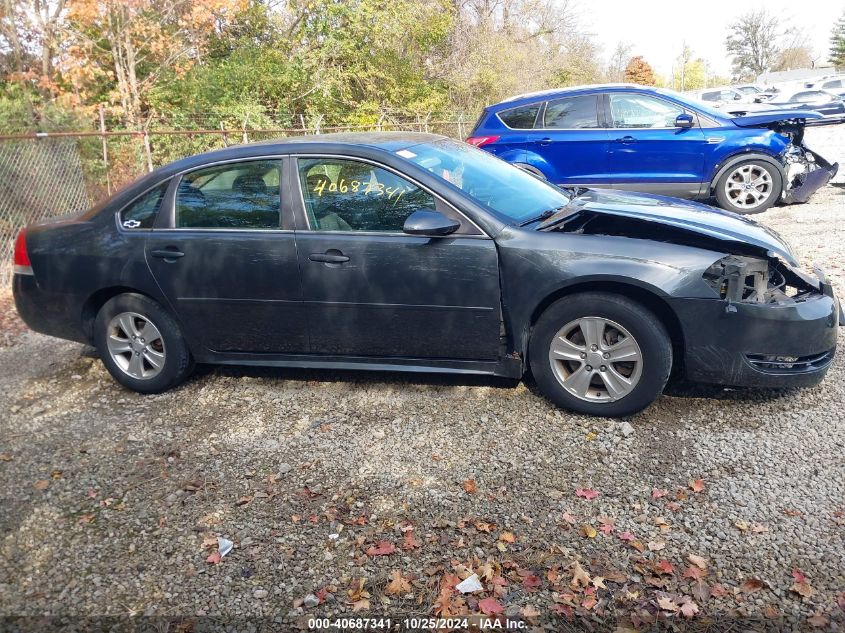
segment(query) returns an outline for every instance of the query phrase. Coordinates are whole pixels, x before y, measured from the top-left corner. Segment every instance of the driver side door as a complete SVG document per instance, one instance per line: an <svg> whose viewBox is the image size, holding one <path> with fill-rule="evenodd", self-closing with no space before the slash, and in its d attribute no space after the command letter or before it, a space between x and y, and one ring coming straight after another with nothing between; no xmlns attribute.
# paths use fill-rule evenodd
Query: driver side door
<svg viewBox="0 0 845 633"><path fill-rule="evenodd" d="M296 238L311 353L332 356L396 357L428 359L493 360L499 355L501 326L498 257L494 242L468 219L434 195L390 168L360 159L326 156L299 156L291 186L295 188ZM460 229L445 237L411 236L401 231L406 218L417 210L436 210L460 222Z"/></svg>

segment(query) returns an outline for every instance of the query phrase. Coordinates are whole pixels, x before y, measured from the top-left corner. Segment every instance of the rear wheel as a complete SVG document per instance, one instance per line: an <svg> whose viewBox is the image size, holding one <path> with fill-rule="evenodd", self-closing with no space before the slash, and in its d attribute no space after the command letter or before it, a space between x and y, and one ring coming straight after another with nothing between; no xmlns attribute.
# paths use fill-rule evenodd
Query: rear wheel
<svg viewBox="0 0 845 633"><path fill-rule="evenodd" d="M157 393L168 389L182 382L190 373L193 367L192 358L177 323L158 303L140 294L128 293L112 298L100 309L94 324L95 345L104 364L114 379L127 388L143 393Z"/></svg>
<svg viewBox="0 0 845 633"><path fill-rule="evenodd" d="M532 372L542 392L558 406L591 415L620 416L632 414L643 409L662 393L672 368L672 348L670 339L660 320L643 306L623 296L604 293L584 293L565 297L552 305L540 316L530 340L529 359Z"/></svg>
<svg viewBox="0 0 845 633"><path fill-rule="evenodd" d="M716 185L716 198L720 207L727 210L743 214L753 214L762 212L771 207L778 199L782 191L782 178L779 170L769 163L759 160L748 160L740 163L728 169L719 179Z"/></svg>

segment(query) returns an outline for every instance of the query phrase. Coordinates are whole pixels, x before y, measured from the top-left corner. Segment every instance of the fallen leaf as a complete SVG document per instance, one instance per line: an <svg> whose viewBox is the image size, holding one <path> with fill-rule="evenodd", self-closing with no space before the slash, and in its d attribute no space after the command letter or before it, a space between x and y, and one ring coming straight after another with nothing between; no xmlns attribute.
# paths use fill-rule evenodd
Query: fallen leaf
<svg viewBox="0 0 845 633"><path fill-rule="evenodd" d="M705 484L703 479L697 479L695 480L690 480L689 485L690 489L697 493L703 492L705 488Z"/></svg>
<svg viewBox="0 0 845 633"><path fill-rule="evenodd" d="M755 593L755 592L759 591L764 587L764 583L760 580L756 578L747 578L739 587L740 592L747 594Z"/></svg>
<svg viewBox="0 0 845 633"><path fill-rule="evenodd" d="M796 568L791 571L793 578L796 583L803 583L807 581L806 577L801 569Z"/></svg>
<svg viewBox="0 0 845 633"><path fill-rule="evenodd" d="M820 628L825 627L829 624L829 620L823 614L817 613L812 616L808 618L807 622L812 626L816 628Z"/></svg>
<svg viewBox="0 0 845 633"><path fill-rule="evenodd" d="M413 531L406 531L403 537L403 541L401 545L401 548L406 551L415 549L421 547L421 543L415 538Z"/></svg>
<svg viewBox="0 0 845 633"><path fill-rule="evenodd" d="M574 515L567 511L568 512L564 512L561 518L566 522L570 524L574 524L576 521L576 519Z"/></svg>
<svg viewBox="0 0 845 633"><path fill-rule="evenodd" d="M629 531L624 531L618 535L618 539L625 541L632 541L636 540L636 537Z"/></svg>
<svg viewBox="0 0 845 633"><path fill-rule="evenodd" d="M524 589L529 592L534 592L539 588L541 584L541 580L538 576L531 574L524 576L522 584Z"/></svg>
<svg viewBox="0 0 845 633"><path fill-rule="evenodd" d="M595 589L605 589L607 588L605 584L605 578L597 576L592 579L592 584Z"/></svg>
<svg viewBox="0 0 845 633"><path fill-rule="evenodd" d="M590 576L584 571L579 562L575 561L572 571L573 577L570 586L575 587L581 586L586 587L591 584Z"/></svg>
<svg viewBox="0 0 845 633"><path fill-rule="evenodd" d="M664 549L666 545L666 543L662 541L651 541L647 543L649 551L658 551Z"/></svg>
<svg viewBox="0 0 845 633"><path fill-rule="evenodd" d="M790 587L790 591L794 592L802 596L808 598L813 596L814 591L807 581L803 582L796 582Z"/></svg>
<svg viewBox="0 0 845 633"><path fill-rule="evenodd" d="M55 480L61 479L63 475L63 471L61 470L53 470L51 473L51 478Z"/></svg>
<svg viewBox="0 0 845 633"><path fill-rule="evenodd" d="M593 440L597 437L597 433L591 431L586 434L586 439L588 442Z"/></svg>
<svg viewBox="0 0 845 633"><path fill-rule="evenodd" d="M783 512L788 516L793 517L797 517L804 516L802 512L790 509L784 509Z"/></svg>
<svg viewBox="0 0 845 633"><path fill-rule="evenodd" d="M695 566L689 566L684 569L682 576L685 578L690 578L695 580L699 580L707 575L707 571Z"/></svg>
<svg viewBox="0 0 845 633"><path fill-rule="evenodd" d="M591 488L584 489L577 489L575 492L576 496L587 499L587 500L591 500L599 496L599 493Z"/></svg>
<svg viewBox="0 0 845 633"><path fill-rule="evenodd" d="M12 454L6 453L0 453L0 461L7 462L11 461L13 458Z"/></svg>
<svg viewBox="0 0 845 633"><path fill-rule="evenodd" d="M359 600L352 603L352 612L358 612L362 611L369 610L370 606L369 598L363 598Z"/></svg>
<svg viewBox="0 0 845 633"><path fill-rule="evenodd" d="M583 524L581 528L581 534L588 538L595 538L597 535L597 530L592 526L587 524Z"/></svg>
<svg viewBox="0 0 845 633"><path fill-rule="evenodd" d="M682 615L686 618L691 618L699 612L699 608L694 602L690 601L684 601L680 606L680 611Z"/></svg>
<svg viewBox="0 0 845 633"><path fill-rule="evenodd" d="M527 605L521 609L521 615L525 618L530 620L539 617L542 613L532 605Z"/></svg>
<svg viewBox="0 0 845 633"><path fill-rule="evenodd" d="M493 598L486 598L478 602L478 608L486 615L492 615L499 614L504 612L504 608L498 601Z"/></svg>
<svg viewBox="0 0 845 633"><path fill-rule="evenodd" d="M707 570L707 564L706 560L702 557L694 554L687 555L687 560L691 563L697 567L702 570Z"/></svg>
<svg viewBox="0 0 845 633"><path fill-rule="evenodd" d="M757 534L765 533L769 532L768 527L758 523L753 523L751 526L751 532Z"/></svg>
<svg viewBox="0 0 845 633"><path fill-rule="evenodd" d="M50 480L39 480L34 483L33 486L36 490L43 490L47 489L50 484Z"/></svg>
<svg viewBox="0 0 845 633"><path fill-rule="evenodd" d="M665 496L668 494L668 490L662 489L653 488L651 495L653 499L657 499Z"/></svg>
<svg viewBox="0 0 845 633"><path fill-rule="evenodd" d="M252 497L250 496L241 496L235 503L236 506L241 507L239 506L244 506L248 504L252 501Z"/></svg>
<svg viewBox="0 0 845 633"><path fill-rule="evenodd" d="M390 573L390 581L384 590L387 595L405 595L411 592L411 584L402 574L398 569Z"/></svg>
<svg viewBox="0 0 845 633"><path fill-rule="evenodd" d="M590 610L596 605L598 601L593 597L587 597L581 604L582 607L588 610Z"/></svg>
<svg viewBox="0 0 845 633"><path fill-rule="evenodd" d="M717 598L721 598L727 596L729 592L722 584L718 583L710 586L710 591L711 595Z"/></svg>
<svg viewBox="0 0 845 633"><path fill-rule="evenodd" d="M366 550L366 554L372 557L390 555L396 551L396 547L389 541L385 540L381 540Z"/></svg>
<svg viewBox="0 0 845 633"><path fill-rule="evenodd" d="M479 521L475 521L474 525L475 525L476 529L481 532L490 533L495 528L495 524L487 522Z"/></svg>
<svg viewBox="0 0 845 633"><path fill-rule="evenodd" d="M657 600L657 604L659 608L666 611L675 612L679 609L678 605L670 598L668 597L659 597Z"/></svg>
<svg viewBox="0 0 845 633"><path fill-rule="evenodd" d="M763 610L763 616L768 619L773 619L780 618L781 614L776 605L767 605Z"/></svg>
<svg viewBox="0 0 845 633"><path fill-rule="evenodd" d="M504 532L500 534L499 539L500 540L507 543L513 543L517 540L514 534L510 532Z"/></svg>
<svg viewBox="0 0 845 633"><path fill-rule="evenodd" d="M206 562L209 564L215 565L221 562L221 555L219 551L215 551L210 555L206 558Z"/></svg>
<svg viewBox="0 0 845 633"><path fill-rule="evenodd" d="M79 517L79 523L86 524L88 524L94 522L96 517L94 514L85 514Z"/></svg>
<svg viewBox="0 0 845 633"><path fill-rule="evenodd" d="M202 548L205 549L218 548L218 541L216 536L210 536L203 539Z"/></svg>
<svg viewBox="0 0 845 633"><path fill-rule="evenodd" d="M737 521L734 524L740 531L745 532L749 530L749 525L746 521L741 520Z"/></svg>
<svg viewBox="0 0 845 633"><path fill-rule="evenodd" d="M656 570L658 570L664 574L671 574L675 571L672 565L668 560L663 559L658 562L656 566Z"/></svg>
<svg viewBox="0 0 845 633"><path fill-rule="evenodd" d="M471 494L476 494L477 490L477 485L475 479L468 479L463 482L463 487L466 493Z"/></svg>
<svg viewBox="0 0 845 633"><path fill-rule="evenodd" d="M347 594L348 600L352 604L364 598L369 598L370 595L364 588L367 579L360 578L356 578L351 581Z"/></svg>

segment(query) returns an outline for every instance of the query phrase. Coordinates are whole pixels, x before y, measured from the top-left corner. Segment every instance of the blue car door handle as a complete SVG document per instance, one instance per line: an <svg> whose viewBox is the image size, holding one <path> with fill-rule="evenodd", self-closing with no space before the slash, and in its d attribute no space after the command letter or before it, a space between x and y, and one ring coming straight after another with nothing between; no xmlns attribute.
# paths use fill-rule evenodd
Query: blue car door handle
<svg viewBox="0 0 845 633"><path fill-rule="evenodd" d="M633 136L627 135L625 136L620 138L614 139L617 141L615 142L620 142L626 144L634 143L636 140Z"/></svg>
<svg viewBox="0 0 845 633"><path fill-rule="evenodd" d="M150 251L150 255L154 257L161 258L172 261L176 259L184 256L184 253L180 251L175 247L168 247L168 248Z"/></svg>
<svg viewBox="0 0 845 633"><path fill-rule="evenodd" d="M548 137L544 137L544 138L537 140L536 142L538 145L545 146L549 145L552 141L552 139Z"/></svg>

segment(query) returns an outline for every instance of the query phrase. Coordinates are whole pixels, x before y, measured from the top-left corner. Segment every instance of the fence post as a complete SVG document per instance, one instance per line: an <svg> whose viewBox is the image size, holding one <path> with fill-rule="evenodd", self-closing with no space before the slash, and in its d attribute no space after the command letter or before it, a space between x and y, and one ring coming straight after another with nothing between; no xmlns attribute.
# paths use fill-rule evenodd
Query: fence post
<svg viewBox="0 0 845 633"><path fill-rule="evenodd" d="M320 113L317 117L315 125L315 134L318 134L317 135L321 134L321 124L324 117L324 115Z"/></svg>
<svg viewBox="0 0 845 633"><path fill-rule="evenodd" d="M247 133L247 125L249 116L249 112L247 112L244 117L242 128L242 142L245 144L249 143L249 139Z"/></svg>
<svg viewBox="0 0 845 633"><path fill-rule="evenodd" d="M228 133L225 128L224 122L222 120L218 123L220 123L220 127L222 134L221 134L224 147L228 147L229 146L228 137Z"/></svg>
<svg viewBox="0 0 845 633"><path fill-rule="evenodd" d="M464 113L462 112L461 112L458 119L458 136L459 140L464 140L463 121Z"/></svg>
<svg viewBox="0 0 845 633"><path fill-rule="evenodd" d="M105 172L107 185L107 194L111 196L111 189L108 156L108 152L104 113L104 108L101 103L98 108L99 112L99 120L102 145L103 164Z"/></svg>
<svg viewBox="0 0 845 633"><path fill-rule="evenodd" d="M149 134L148 129L152 119L152 115L151 114L143 128L143 139L147 163L148 171L151 172L153 171L153 164L151 147Z"/></svg>

